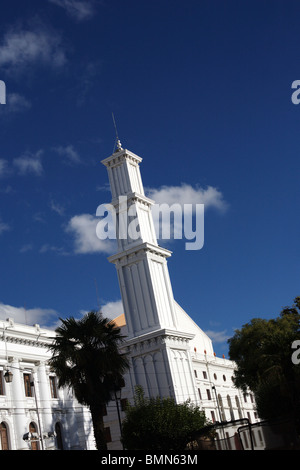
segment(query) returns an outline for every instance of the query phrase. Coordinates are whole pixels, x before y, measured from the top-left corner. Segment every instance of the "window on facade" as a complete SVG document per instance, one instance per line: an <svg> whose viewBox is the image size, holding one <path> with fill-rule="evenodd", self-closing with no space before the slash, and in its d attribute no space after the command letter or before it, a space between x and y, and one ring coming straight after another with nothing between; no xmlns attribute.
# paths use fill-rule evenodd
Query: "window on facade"
<svg viewBox="0 0 300 470"><path fill-rule="evenodd" d="M0 374L0 395L5 395L4 387L3 376L3 372L1 369Z"/></svg>
<svg viewBox="0 0 300 470"><path fill-rule="evenodd" d="M194 370L194 374L197 379L197 372L198 371Z"/></svg>
<svg viewBox="0 0 300 470"><path fill-rule="evenodd" d="M234 420L235 419L232 405L231 399L229 395L227 395L227 401L230 413L231 419L232 420Z"/></svg>
<svg viewBox="0 0 300 470"><path fill-rule="evenodd" d="M205 390L207 391L207 396L208 400L211 400L211 393L209 389Z"/></svg>
<svg viewBox="0 0 300 470"><path fill-rule="evenodd" d="M25 373L23 377L24 377L24 382L25 396L28 397L32 397L32 391L30 383L31 381L31 375L29 373Z"/></svg>
<svg viewBox="0 0 300 470"><path fill-rule="evenodd" d="M212 421L214 424L216 420L215 418L215 414L214 411L211 411L211 415Z"/></svg>
<svg viewBox="0 0 300 470"><path fill-rule="evenodd" d="M206 371L203 371L203 378L206 379L207 379L207 375Z"/></svg>
<svg viewBox="0 0 300 470"><path fill-rule="evenodd" d="M58 398L57 392L56 377L54 376L50 376L49 378L50 382L51 398L56 399L54 398Z"/></svg>
<svg viewBox="0 0 300 470"><path fill-rule="evenodd" d="M0 436L1 450L9 450L8 432L6 424L3 422L1 423L0 424Z"/></svg>
<svg viewBox="0 0 300 470"><path fill-rule="evenodd" d="M201 391L198 387L198 389L199 399L202 400Z"/></svg>
<svg viewBox="0 0 300 470"><path fill-rule="evenodd" d="M218 394L218 402L221 412L221 420L224 421L226 420L225 412L223 404L223 400L220 394Z"/></svg>
<svg viewBox="0 0 300 470"><path fill-rule="evenodd" d="M240 402L238 396L235 396L235 399L236 405L238 409L238 414L240 419L242 419L242 413L240 405Z"/></svg>
<svg viewBox="0 0 300 470"><path fill-rule="evenodd" d="M36 427L35 423L31 422L29 426L29 432L34 435L33 436L31 440L31 449L34 450L39 450L39 444L37 432L37 425Z"/></svg>
<svg viewBox="0 0 300 470"><path fill-rule="evenodd" d="M63 450L64 448L63 446L62 431L61 425L58 421L55 425L56 441L57 446L58 450Z"/></svg>

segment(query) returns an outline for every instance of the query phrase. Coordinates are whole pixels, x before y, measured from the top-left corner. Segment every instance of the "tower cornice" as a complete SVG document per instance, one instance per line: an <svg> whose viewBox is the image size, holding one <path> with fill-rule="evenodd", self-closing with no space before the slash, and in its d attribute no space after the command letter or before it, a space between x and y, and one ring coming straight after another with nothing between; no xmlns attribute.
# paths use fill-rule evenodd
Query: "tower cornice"
<svg viewBox="0 0 300 470"><path fill-rule="evenodd" d="M127 159L136 162L134 163L138 163L142 162L142 158L130 151L126 149L122 149L122 150L117 151L107 158L101 161L102 164L109 168L109 167L113 167L118 165L122 163L124 159Z"/></svg>
<svg viewBox="0 0 300 470"><path fill-rule="evenodd" d="M155 201L143 195L136 192L130 192L132 193L127 193L121 196L127 198L127 202L129 203L134 202L139 202L148 206L151 206L155 204ZM120 203L119 197L112 199L111 203L115 208L117 210Z"/></svg>
<svg viewBox="0 0 300 470"><path fill-rule="evenodd" d="M172 252L164 248L152 244L148 242L144 242L146 243L139 244L125 251L123 251L111 256L108 258L109 262L114 263L119 262L123 259L128 260L129 257L133 258L133 257L147 252L163 258L171 257Z"/></svg>

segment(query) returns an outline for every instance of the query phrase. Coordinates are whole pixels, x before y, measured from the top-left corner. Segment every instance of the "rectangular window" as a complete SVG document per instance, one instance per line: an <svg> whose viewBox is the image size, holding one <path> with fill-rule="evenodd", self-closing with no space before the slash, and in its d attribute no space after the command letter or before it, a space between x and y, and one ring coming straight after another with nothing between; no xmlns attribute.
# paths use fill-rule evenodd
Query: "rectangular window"
<svg viewBox="0 0 300 470"><path fill-rule="evenodd" d="M206 379L207 379L207 375L206 371L203 371L203 378Z"/></svg>
<svg viewBox="0 0 300 470"><path fill-rule="evenodd" d="M207 399L210 400L211 400L211 394L209 389L205 390L207 391Z"/></svg>
<svg viewBox="0 0 300 470"><path fill-rule="evenodd" d="M211 415L212 421L214 424L216 420L215 418L215 414L214 411L211 411Z"/></svg>
<svg viewBox="0 0 300 470"><path fill-rule="evenodd" d="M31 381L31 377L29 373L25 373L24 376L24 382L25 396L28 397L32 397L32 391L30 383Z"/></svg>
<svg viewBox="0 0 300 470"><path fill-rule="evenodd" d="M58 398L57 391L56 381L56 377L54 376L50 376L49 378L50 382L51 398L55 399Z"/></svg>

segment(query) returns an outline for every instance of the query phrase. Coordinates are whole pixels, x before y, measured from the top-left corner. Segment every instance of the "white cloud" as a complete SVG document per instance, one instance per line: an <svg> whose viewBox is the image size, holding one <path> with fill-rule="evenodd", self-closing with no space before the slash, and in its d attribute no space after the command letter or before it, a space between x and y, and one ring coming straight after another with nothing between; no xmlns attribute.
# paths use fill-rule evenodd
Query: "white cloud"
<svg viewBox="0 0 300 470"><path fill-rule="evenodd" d="M36 308L26 309L23 307L17 307L1 303L0 304L0 320L6 320L7 318L11 318L17 323L26 324L31 325L38 324L45 327L52 328L56 328L59 322L59 315L56 311L52 309Z"/></svg>
<svg viewBox="0 0 300 470"><path fill-rule="evenodd" d="M157 238L166 241L185 238L192 239L195 237L195 241L185 247L188 249L199 249L203 246L204 240L204 212L212 208L220 212L225 212L227 208L227 204L224 200L222 193L211 185L206 188L197 187L195 188L187 184L182 184L179 186L163 186L159 188L150 188L146 189L147 196L154 200L155 204L152 208L152 214ZM196 223L196 232L191 228Z"/></svg>
<svg viewBox="0 0 300 470"><path fill-rule="evenodd" d="M123 307L122 300L118 300L116 301L112 301L108 302L102 306L101 307L101 311L104 317L106 317L110 319L113 319L124 313L124 309Z"/></svg>
<svg viewBox="0 0 300 470"><path fill-rule="evenodd" d="M89 214L80 214L82 215L77 215L71 218L66 228L67 232L73 234L74 240L75 248L74 246L75 253L79 254L100 253L106 253L110 254L114 251L115 247L115 243L112 241L107 239L105 240L101 240L97 237L96 233L96 229L99 219Z"/></svg>
<svg viewBox="0 0 300 470"><path fill-rule="evenodd" d="M76 164L81 163L81 159L78 153L74 148L72 145L69 145L65 147L62 146L56 147L53 149L60 155L64 157L66 162L72 164Z"/></svg>
<svg viewBox="0 0 300 470"><path fill-rule="evenodd" d="M34 154L28 152L19 157L14 159L13 162L14 166L16 167L20 175L33 174L37 176L38 176L42 175L43 171L43 169L41 161L41 154L42 156L43 152L41 149Z"/></svg>
<svg viewBox="0 0 300 470"><path fill-rule="evenodd" d="M39 24L35 24L31 27L15 27L10 29L4 36L0 48L0 66L5 67L8 71L16 73L22 71L29 66L36 64L45 64L54 67L60 67L65 64L66 60L65 52L61 44L61 38L55 31L49 30L43 25Z"/></svg>
<svg viewBox="0 0 300 470"><path fill-rule="evenodd" d="M184 205L185 204L204 204L206 208L214 208L222 212L224 212L227 208L227 204L224 200L222 193L214 187L209 186L205 189L198 187L194 188L190 185L186 184L181 184L181 186L163 186L159 188L147 188L147 196L154 200L156 204L161 204L165 203L169 205L176 204Z"/></svg>
<svg viewBox="0 0 300 470"><path fill-rule="evenodd" d="M52 3L63 8L69 16L73 18L78 21L83 21L89 19L94 15L95 11L94 6L94 2L90 0L48 0Z"/></svg>

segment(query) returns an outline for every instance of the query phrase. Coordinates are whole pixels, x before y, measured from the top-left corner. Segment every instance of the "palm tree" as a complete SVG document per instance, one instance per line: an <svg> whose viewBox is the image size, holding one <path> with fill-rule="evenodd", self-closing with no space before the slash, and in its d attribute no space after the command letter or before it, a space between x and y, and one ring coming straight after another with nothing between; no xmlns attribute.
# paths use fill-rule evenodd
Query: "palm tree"
<svg viewBox="0 0 300 470"><path fill-rule="evenodd" d="M96 312L90 312L81 319L76 321L73 317L66 319L61 319L62 325L56 329L56 336L50 349L54 353L49 362L52 370L57 374L59 387L67 386L72 389L78 402L89 407L93 424L96 448L103 451L107 450L104 433L103 413L104 407L111 399L112 392L121 387L124 373L129 367L128 360L125 354L120 354L120 347L124 339L118 327L113 322Z"/></svg>

